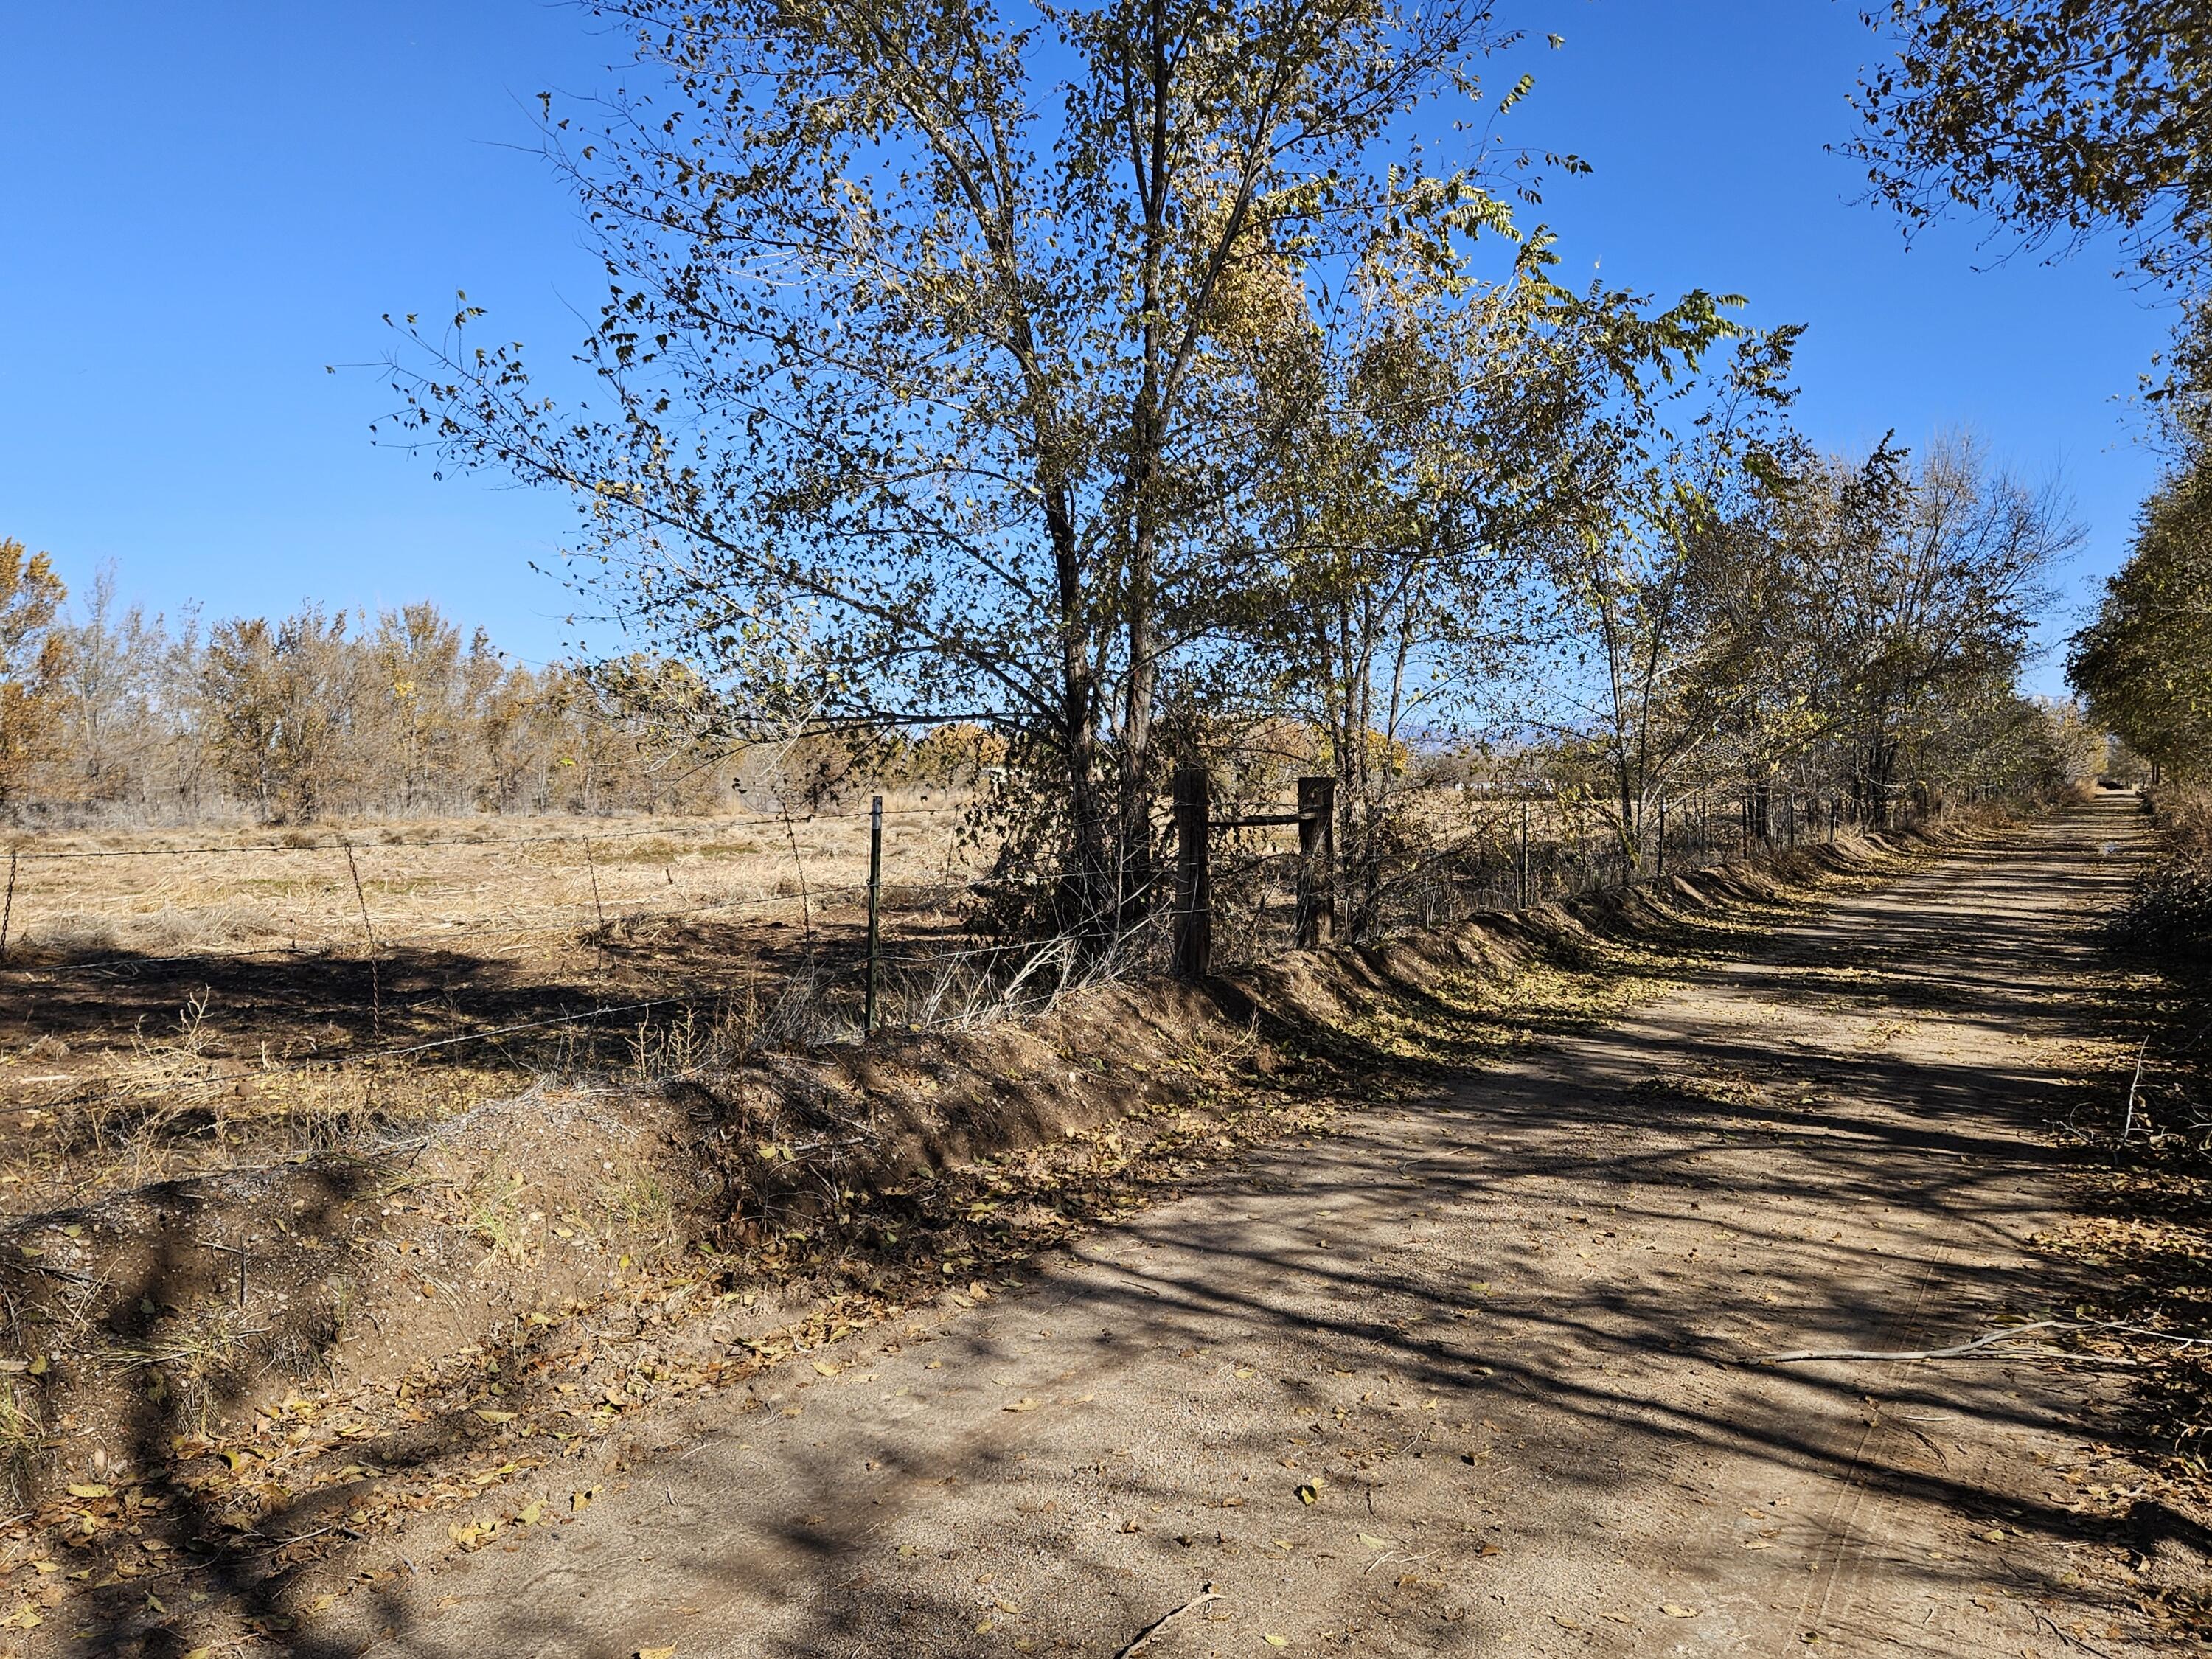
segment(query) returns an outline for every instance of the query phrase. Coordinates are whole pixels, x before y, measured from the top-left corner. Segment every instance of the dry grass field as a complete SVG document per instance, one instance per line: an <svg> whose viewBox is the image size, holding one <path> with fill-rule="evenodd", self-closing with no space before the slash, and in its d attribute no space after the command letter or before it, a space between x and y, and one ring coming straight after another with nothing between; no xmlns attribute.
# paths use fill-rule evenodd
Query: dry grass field
<svg viewBox="0 0 2212 1659"><path fill-rule="evenodd" d="M418 1123L566 1070L626 1068L665 1076L730 1045L768 1039L836 1036L854 1017L869 859L866 809L804 817L441 820L285 832L185 830L28 837L14 843L0 981L0 1211L15 1212L259 1151L337 1142L364 1127ZM957 945L967 884L979 872L959 799L918 793L886 799L883 916L894 985L917 958Z"/></svg>
<svg viewBox="0 0 2212 1659"><path fill-rule="evenodd" d="M866 878L868 819L865 811L799 817L435 820L300 831L188 830L26 838L9 844L19 862L8 943L10 961L77 960L255 950L326 951L363 945L363 908L378 946L438 947L465 937L499 948L629 916L743 907L834 889L846 897ZM886 801L886 881L938 884L963 873L957 840L960 803L922 794Z"/></svg>
<svg viewBox="0 0 2212 1659"><path fill-rule="evenodd" d="M842 1041L860 1034L870 818L864 805L801 817L442 819L282 830L143 831L21 837L8 848L0 951L0 1215L21 1214L138 1183L410 1131L548 1078L678 1079L760 1048ZM976 889L995 848L975 839L966 798L938 789L885 798L881 988L887 1024L970 1024L1060 983L1054 947L976 938L970 931ZM1384 933L1514 903L1522 805L1444 788L1425 793L1415 836L1376 924ZM1278 827L1216 836L1213 891L1217 965L1263 961L1289 943L1293 833ZM1540 804L1530 875L1537 897L1577 890L1610 878L1589 828Z"/></svg>

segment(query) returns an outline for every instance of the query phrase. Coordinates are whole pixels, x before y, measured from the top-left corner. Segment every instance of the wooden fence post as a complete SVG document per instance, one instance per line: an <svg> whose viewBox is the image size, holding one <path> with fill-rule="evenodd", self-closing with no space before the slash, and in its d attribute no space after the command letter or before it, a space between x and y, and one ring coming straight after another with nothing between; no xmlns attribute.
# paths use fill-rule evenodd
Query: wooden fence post
<svg viewBox="0 0 2212 1659"><path fill-rule="evenodd" d="M1332 776L1303 776L1297 781L1298 858L1295 927L1297 949L1316 949L1325 937L1333 939L1335 934L1335 852L1334 835L1334 799L1335 779Z"/></svg>
<svg viewBox="0 0 2212 1659"><path fill-rule="evenodd" d="M1529 905L1531 898L1530 878L1530 804L1524 799L1522 804L1518 860L1518 908L1525 910Z"/></svg>
<svg viewBox="0 0 2212 1659"><path fill-rule="evenodd" d="M1210 971L1212 939L1209 866L1211 796L1209 775L1203 768L1182 768L1173 775L1173 809L1176 831L1176 865L1171 936L1171 971L1177 979L1203 979Z"/></svg>
<svg viewBox="0 0 2212 1659"><path fill-rule="evenodd" d="M870 860L867 894L866 929L866 963L864 1017L864 1039L873 1035L878 1020L879 965L879 906L882 868L883 798L879 794L872 798L870 831Z"/></svg>

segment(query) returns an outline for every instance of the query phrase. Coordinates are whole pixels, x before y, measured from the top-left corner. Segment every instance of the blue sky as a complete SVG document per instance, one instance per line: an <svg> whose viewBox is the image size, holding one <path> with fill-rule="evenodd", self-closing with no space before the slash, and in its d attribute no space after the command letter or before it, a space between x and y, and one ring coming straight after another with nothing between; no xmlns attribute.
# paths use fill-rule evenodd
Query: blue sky
<svg viewBox="0 0 2212 1659"><path fill-rule="evenodd" d="M447 308L457 287L490 307L497 331L556 356L574 340L599 283L564 198L532 156L526 103L539 88L592 90L617 46L574 7L532 0L355 0L343 7L204 3L0 9L0 532L52 551L72 583L112 558L127 596L166 611L198 599L210 616L432 599L530 660L562 649L568 595L530 565L551 559L568 521L560 502L480 480L434 481L426 465L372 446L367 428L392 401L374 373L324 366L371 363L387 348L381 313ZM2123 555L2134 507L2156 472L2124 404L2168 325L2095 251L2055 268L1978 248L1972 228L1943 228L1907 252L1895 223L1855 196L1854 169L1823 149L1848 137L1855 71L1878 50L1844 0L1533 0L1508 15L1568 45L1526 55L1538 85L1504 135L1586 156L1595 176L1555 182L1540 214L1560 231L1568 271L1668 295L1695 285L1747 295L1753 321L1806 323L1801 423L1821 444L1862 450L1893 427L1910 444L1945 426L1972 426L2030 475L2062 474L2090 535L2067 580L2074 608Z"/></svg>

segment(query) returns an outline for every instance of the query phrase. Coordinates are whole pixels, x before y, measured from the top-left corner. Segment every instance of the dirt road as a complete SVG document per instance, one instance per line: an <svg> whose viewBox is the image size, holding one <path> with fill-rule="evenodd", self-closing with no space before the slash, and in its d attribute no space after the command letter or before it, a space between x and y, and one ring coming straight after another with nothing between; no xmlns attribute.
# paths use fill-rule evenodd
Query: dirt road
<svg viewBox="0 0 2212 1659"><path fill-rule="evenodd" d="M2063 1194L2045 1129L2067 1044L2090 1033L2088 921L2129 876L2128 821L2118 805L2013 833L1789 933L1768 956L1693 983L1616 1026L1468 1079L1446 1099L1380 1109L1340 1136L1251 1158L1188 1196L1089 1239L981 1305L839 1345L837 1376L790 1365L658 1425L665 1451L609 1480L581 1516L346 1599L374 1619L327 1650L400 1655L702 1656L1089 1654L1109 1659L1170 1613L1145 1651L1161 1658L1304 1650L1402 1655L2133 1652L2113 1610L2112 1557L2054 1498L2098 1375L2029 1358L1750 1366L1772 1349L1940 1346L2067 1298L2027 1240L2057 1220Z"/></svg>

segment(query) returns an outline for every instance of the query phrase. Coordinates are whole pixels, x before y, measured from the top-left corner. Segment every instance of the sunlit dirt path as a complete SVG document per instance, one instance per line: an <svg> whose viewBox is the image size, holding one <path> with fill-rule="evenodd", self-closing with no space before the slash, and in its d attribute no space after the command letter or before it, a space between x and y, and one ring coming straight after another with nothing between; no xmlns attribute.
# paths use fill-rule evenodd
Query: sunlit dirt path
<svg viewBox="0 0 2212 1659"><path fill-rule="evenodd" d="M384 1592L349 1597L301 1651L425 1656L695 1656L1118 1654L1157 1620L1156 1658L1309 1650L1376 1655L2130 1653L2108 1545L2082 1529L2056 1494L2104 1375L2028 1359L1753 1365L1773 1349L1940 1346L2067 1298L2027 1240L2057 1221L2063 1194L2046 1127L2070 1043L2093 1033L2094 921L2130 875L2130 818L2118 804L2010 833L1786 933L1765 957L1708 975L1613 1027L1475 1077L1443 1101L1382 1108L1331 1139L1252 1157L1189 1195L1039 1262L1022 1290L836 1352L851 1364L832 1378L793 1365L662 1421L663 1452L625 1472L574 1522L403 1576Z"/></svg>

